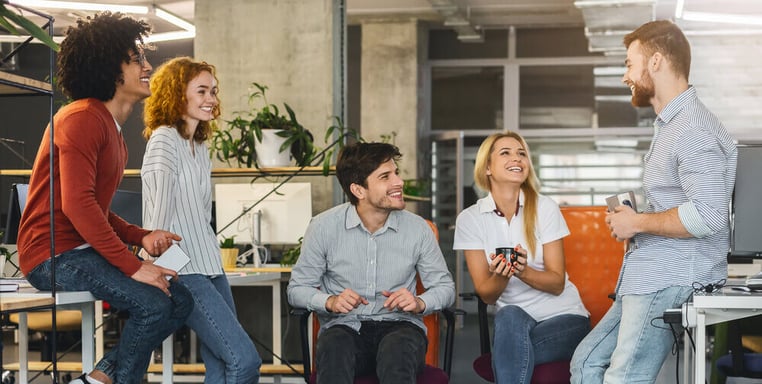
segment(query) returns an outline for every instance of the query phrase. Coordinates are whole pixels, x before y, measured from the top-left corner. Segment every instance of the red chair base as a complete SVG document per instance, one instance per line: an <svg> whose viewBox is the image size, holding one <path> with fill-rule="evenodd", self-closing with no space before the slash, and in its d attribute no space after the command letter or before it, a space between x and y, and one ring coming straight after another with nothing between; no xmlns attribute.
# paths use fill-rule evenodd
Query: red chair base
<svg viewBox="0 0 762 384"><path fill-rule="evenodd" d="M531 384L570 384L570 361L558 361L538 365L534 368ZM495 382L494 374L492 369L491 360L491 352L480 356L473 361L473 368L476 373L485 380L491 382Z"/></svg>
<svg viewBox="0 0 762 384"><path fill-rule="evenodd" d="M426 365L423 372L417 377L417 384L447 384L449 381L447 374L441 369L428 365ZM354 384L379 384L379 380L374 376L355 377ZM313 384L317 383L316 376L316 372L313 371L310 378L310 383Z"/></svg>

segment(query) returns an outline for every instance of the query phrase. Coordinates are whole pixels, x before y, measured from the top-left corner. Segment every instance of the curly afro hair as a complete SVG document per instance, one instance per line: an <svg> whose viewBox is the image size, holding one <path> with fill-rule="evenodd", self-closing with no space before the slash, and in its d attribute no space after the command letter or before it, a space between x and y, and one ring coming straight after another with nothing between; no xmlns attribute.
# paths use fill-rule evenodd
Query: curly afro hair
<svg viewBox="0 0 762 384"><path fill-rule="evenodd" d="M57 60L57 81L63 92L71 99L95 98L105 102L112 99L115 93L117 81L122 77L121 63L130 63L130 54L136 54L147 47L142 40L150 34L151 28L146 22L134 19L119 13L103 12L83 20L79 19L76 27L69 27L66 33L66 37L61 44Z"/></svg>

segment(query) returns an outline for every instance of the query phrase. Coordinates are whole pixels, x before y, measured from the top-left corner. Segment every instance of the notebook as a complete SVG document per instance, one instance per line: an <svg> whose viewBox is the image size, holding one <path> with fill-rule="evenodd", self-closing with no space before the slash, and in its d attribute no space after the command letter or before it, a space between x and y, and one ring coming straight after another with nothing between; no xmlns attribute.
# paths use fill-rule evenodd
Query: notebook
<svg viewBox="0 0 762 384"><path fill-rule="evenodd" d="M176 244L171 245L159 258L154 261L154 265L173 270L178 271L184 267L190 260L186 253ZM168 280L172 277L167 276Z"/></svg>
<svg viewBox="0 0 762 384"><path fill-rule="evenodd" d="M606 200L609 212L614 212L615 207L621 205L626 205L630 207L637 212L634 191L629 191L607 197Z"/></svg>

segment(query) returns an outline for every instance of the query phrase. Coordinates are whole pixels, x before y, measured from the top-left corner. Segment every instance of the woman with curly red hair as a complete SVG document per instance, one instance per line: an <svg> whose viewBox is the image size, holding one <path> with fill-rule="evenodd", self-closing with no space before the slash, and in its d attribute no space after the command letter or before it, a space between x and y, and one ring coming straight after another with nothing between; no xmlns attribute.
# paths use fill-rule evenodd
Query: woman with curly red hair
<svg viewBox="0 0 762 384"><path fill-rule="evenodd" d="M179 57L169 61L159 67L150 81L152 95L145 101L144 116L145 127L144 136L148 141L141 171L143 199L143 223L148 228L170 228L184 239L177 244L190 256L190 262L181 270L179 282L191 291L196 305L186 324L196 332L201 342L201 354L206 368L205 383L258 383L261 359L251 340L238 321L230 287L222 267L219 247L215 234L210 225L212 196L211 163L206 141L211 135L214 121L220 114L216 71L213 65L186 57Z"/></svg>

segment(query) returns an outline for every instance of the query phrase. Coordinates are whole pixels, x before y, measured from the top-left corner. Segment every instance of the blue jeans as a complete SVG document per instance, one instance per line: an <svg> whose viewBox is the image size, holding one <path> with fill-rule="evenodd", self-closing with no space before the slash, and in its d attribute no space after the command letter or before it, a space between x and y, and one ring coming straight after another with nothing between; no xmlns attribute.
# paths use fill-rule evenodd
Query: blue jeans
<svg viewBox="0 0 762 384"><path fill-rule="evenodd" d="M417 376L424 368L428 340L422 328L408 321L363 321L359 334L346 325L337 325L322 331L318 337L316 357L317 384L352 384L356 376L376 375L380 384L415 384Z"/></svg>
<svg viewBox="0 0 762 384"><path fill-rule="evenodd" d="M103 371L114 383L127 384L140 384L149 364L152 351L159 346L164 339L184 324L193 307L192 295L182 285L175 283L170 284L171 298L157 288L134 280L109 263L92 248L64 252L56 258L56 288L63 291L89 291L98 299L107 301L115 308L128 312L129 316L122 331L120 341L96 364L96 369ZM51 261L48 259L30 272L26 279L38 290L51 290Z"/></svg>
<svg viewBox="0 0 762 384"><path fill-rule="evenodd" d="M580 344L573 357L571 367L572 383L579 384L614 383L653 383L657 376L673 342L671 330L660 320L652 320L661 317L666 309L677 308L689 298L693 291L692 287L669 287L651 294L617 296L616 300L607 313L590 333Z"/></svg>
<svg viewBox="0 0 762 384"><path fill-rule="evenodd" d="M192 293L195 306L187 321L187 325L196 333L201 342L201 354L206 370L204 382L208 384L213 383L231 384L244 383L259 383L259 371L262 361L251 339L238 321L231 291L227 278L223 275L213 276L208 276L200 274L181 275L179 282Z"/></svg>
<svg viewBox="0 0 762 384"><path fill-rule="evenodd" d="M513 383L522 384L530 384L535 365L556 361L569 360L578 344L590 330L590 322L588 317L576 315L560 315L538 322L518 306L508 305L497 311L495 318L495 326L492 359L493 370L497 384Z"/></svg>

